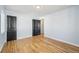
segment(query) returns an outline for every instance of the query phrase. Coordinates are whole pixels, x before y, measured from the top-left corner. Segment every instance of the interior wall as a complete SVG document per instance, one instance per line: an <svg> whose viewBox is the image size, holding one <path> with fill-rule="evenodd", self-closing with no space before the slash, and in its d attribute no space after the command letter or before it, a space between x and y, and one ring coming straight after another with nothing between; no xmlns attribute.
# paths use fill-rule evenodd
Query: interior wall
<svg viewBox="0 0 79 59"><path fill-rule="evenodd" d="M78 45L79 47L79 22L78 24L79 20L79 6L73 6L59 11L57 11L48 15L44 16L45 20L44 21L44 30L45 36L54 39L52 38L56 38L56 40L62 41L76 45Z"/></svg>
<svg viewBox="0 0 79 59"><path fill-rule="evenodd" d="M75 17L76 16L75 18L76 20L75 24L76 24L75 28L76 26L76 31L75 38L76 36L76 41L78 41L77 44L79 44L79 6L78 6L74 9L76 9L75 15L76 13Z"/></svg>
<svg viewBox="0 0 79 59"><path fill-rule="evenodd" d="M15 16L17 17L17 39L21 39L29 37L33 36L32 35L32 19L37 19L38 17L34 14L30 13L32 14L21 14L11 11L6 11L7 16L8 15Z"/></svg>
<svg viewBox="0 0 79 59"><path fill-rule="evenodd" d="M17 39L21 39L25 38L33 36L32 35L32 19L29 15L17 14L12 14L8 13L8 15L15 16L17 17Z"/></svg>
<svg viewBox="0 0 79 59"><path fill-rule="evenodd" d="M17 39L20 39L30 37L32 36L32 17L29 15L18 15L17 18Z"/></svg>
<svg viewBox="0 0 79 59"><path fill-rule="evenodd" d="M3 18L2 20L4 20L5 23L4 26L5 28L3 30L5 29L5 31L2 33L1 31L1 14L6 15L5 12L4 6L0 6L0 51L1 51L4 44L6 42L6 17L4 15L4 19ZM2 10L3 12L4 13L1 12Z"/></svg>

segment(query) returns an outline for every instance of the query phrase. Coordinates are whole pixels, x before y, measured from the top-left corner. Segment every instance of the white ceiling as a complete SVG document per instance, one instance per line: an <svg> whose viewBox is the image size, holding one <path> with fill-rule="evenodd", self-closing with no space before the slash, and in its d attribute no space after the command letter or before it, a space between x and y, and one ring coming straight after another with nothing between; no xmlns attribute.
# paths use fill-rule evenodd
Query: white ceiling
<svg viewBox="0 0 79 59"><path fill-rule="evenodd" d="M43 15L55 12L55 11L63 9L69 7L69 5L38 5L41 7L38 9L37 10L36 5L6 5L6 10L11 11L13 11L17 13L24 13L22 14L26 13L24 14L33 13Z"/></svg>

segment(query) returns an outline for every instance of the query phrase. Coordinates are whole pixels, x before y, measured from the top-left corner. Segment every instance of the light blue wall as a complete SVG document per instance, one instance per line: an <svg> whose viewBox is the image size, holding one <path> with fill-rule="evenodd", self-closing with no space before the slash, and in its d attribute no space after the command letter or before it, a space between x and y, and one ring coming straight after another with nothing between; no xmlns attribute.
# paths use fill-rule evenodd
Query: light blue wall
<svg viewBox="0 0 79 59"><path fill-rule="evenodd" d="M75 20L76 20L75 24L76 30L76 35L75 33L76 40L75 38L76 42L75 43L79 44L79 6L76 6L75 8L76 12L74 13L76 14L75 17L76 15Z"/></svg>
<svg viewBox="0 0 79 59"><path fill-rule="evenodd" d="M6 10L6 15L16 16L17 18L17 40L29 37L33 36L32 35L32 20L33 18L31 14L19 14L12 11L10 11Z"/></svg>
<svg viewBox="0 0 79 59"><path fill-rule="evenodd" d="M32 35L32 19L31 15L18 15L17 20L17 39L21 39L25 38L33 36Z"/></svg>
<svg viewBox="0 0 79 59"><path fill-rule="evenodd" d="M45 28L44 32L45 30L45 36L49 37L50 38L56 38L58 40L70 43L76 45L78 45L79 47L79 6L74 6L67 8L53 13L45 16L44 26L45 24L44 28L45 26L44 30Z"/></svg>
<svg viewBox="0 0 79 59"><path fill-rule="evenodd" d="M17 18L17 38L18 40L21 39L29 37L33 36L32 35L32 19L37 19L38 17L38 15L36 14L31 13L27 14L18 13L11 11L6 10L6 14L9 15L18 17Z"/></svg>
<svg viewBox="0 0 79 59"><path fill-rule="evenodd" d="M6 31L3 33L1 33L1 10L3 10L4 12L5 13L4 7L5 6L0 6L0 52L3 46L6 41ZM6 18L5 20L5 31L6 29ZM5 15L5 14L4 14L4 15Z"/></svg>

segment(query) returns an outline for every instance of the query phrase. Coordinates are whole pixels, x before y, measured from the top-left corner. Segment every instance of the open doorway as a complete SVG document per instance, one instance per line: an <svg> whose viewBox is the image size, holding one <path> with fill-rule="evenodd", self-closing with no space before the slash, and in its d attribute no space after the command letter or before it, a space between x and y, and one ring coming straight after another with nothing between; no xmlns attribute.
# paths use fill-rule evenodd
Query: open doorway
<svg viewBox="0 0 79 59"><path fill-rule="evenodd" d="M41 20L41 35L44 35L44 18L39 19Z"/></svg>
<svg viewBox="0 0 79 59"><path fill-rule="evenodd" d="M7 15L7 41L16 40L17 35L16 34L17 30L16 26L17 28L16 23L16 16L11 16Z"/></svg>

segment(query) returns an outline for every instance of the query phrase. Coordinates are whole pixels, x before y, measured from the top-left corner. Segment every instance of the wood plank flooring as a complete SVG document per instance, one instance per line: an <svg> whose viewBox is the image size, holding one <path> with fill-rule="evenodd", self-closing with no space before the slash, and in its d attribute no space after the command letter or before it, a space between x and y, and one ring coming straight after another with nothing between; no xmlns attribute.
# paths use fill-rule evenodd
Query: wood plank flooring
<svg viewBox="0 0 79 59"><path fill-rule="evenodd" d="M18 40L10 41L6 43L5 44L2 50L2 53L78 53L79 51L79 47L74 46L66 43L61 42L51 39L47 38L42 35L37 35L39 36L34 36L29 38Z"/></svg>

